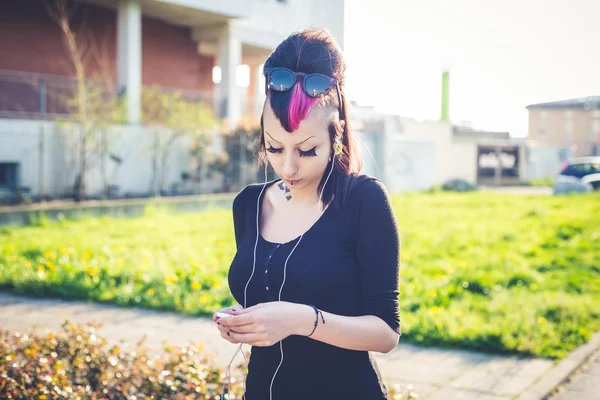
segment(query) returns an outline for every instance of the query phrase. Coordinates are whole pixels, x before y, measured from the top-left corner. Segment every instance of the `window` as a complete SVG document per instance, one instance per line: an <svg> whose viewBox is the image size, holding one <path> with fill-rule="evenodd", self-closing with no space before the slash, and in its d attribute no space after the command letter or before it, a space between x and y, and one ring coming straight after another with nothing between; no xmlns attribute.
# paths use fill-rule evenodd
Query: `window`
<svg viewBox="0 0 600 400"><path fill-rule="evenodd" d="M0 163L0 188L7 189L16 189L18 181L17 179L18 167L18 163Z"/></svg>

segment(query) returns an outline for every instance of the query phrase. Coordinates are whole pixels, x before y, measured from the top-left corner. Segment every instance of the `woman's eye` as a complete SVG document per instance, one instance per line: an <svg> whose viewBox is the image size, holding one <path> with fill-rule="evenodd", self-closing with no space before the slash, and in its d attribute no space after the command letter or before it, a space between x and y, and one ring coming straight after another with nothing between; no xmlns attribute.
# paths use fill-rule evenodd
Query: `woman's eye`
<svg viewBox="0 0 600 400"><path fill-rule="evenodd" d="M281 153L282 151L282 149L280 148L275 148L271 146L266 149L266 150L271 153Z"/></svg>
<svg viewBox="0 0 600 400"><path fill-rule="evenodd" d="M311 156L309 157L316 156L316 146L311 149L307 151L304 151L300 150L300 156L303 157Z"/></svg>

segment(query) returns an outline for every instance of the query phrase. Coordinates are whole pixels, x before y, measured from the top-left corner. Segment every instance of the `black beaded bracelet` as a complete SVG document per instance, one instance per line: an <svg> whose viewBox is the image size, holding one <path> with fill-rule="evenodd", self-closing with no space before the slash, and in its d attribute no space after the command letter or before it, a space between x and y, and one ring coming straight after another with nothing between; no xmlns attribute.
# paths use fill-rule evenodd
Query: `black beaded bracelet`
<svg viewBox="0 0 600 400"><path fill-rule="evenodd" d="M322 317L323 324L325 324L325 320L323 314L318 308L313 305L309 305L315 310L316 315L316 319L313 330L312 331L307 337L310 337L315 331L317 327L319 319L319 312L321 315L321 319Z"/></svg>

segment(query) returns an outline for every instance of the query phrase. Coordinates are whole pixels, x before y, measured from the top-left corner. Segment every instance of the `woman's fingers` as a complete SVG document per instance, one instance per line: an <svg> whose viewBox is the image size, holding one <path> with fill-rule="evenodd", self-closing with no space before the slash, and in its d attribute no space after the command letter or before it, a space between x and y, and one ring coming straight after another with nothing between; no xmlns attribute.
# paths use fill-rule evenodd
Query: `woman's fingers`
<svg viewBox="0 0 600 400"><path fill-rule="evenodd" d="M219 318L216 314L220 312L223 313L231 314L237 311L239 311L244 310L242 306L238 304L235 305L231 307L229 307L223 308L215 312L212 317L213 321L216 322Z"/></svg>
<svg viewBox="0 0 600 400"><path fill-rule="evenodd" d="M219 330L221 334L221 337L230 342L236 344L240 342L231 336L234 333L229 330L223 327L219 327Z"/></svg>
<svg viewBox="0 0 600 400"><path fill-rule="evenodd" d="M264 334L250 333L241 333L230 331L228 331L229 335L227 336L231 339L235 340L236 342L240 342L252 345L259 345L264 342L266 338Z"/></svg>

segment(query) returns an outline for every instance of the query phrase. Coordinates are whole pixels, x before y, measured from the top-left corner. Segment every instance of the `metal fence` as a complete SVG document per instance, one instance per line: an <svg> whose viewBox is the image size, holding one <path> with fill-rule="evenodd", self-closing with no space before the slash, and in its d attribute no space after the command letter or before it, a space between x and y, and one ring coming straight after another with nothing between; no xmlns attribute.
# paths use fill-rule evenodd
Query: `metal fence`
<svg viewBox="0 0 600 400"><path fill-rule="evenodd" d="M0 70L0 118L47 119L65 118L71 113L73 100L76 96L77 82L74 77L18 71ZM143 85L142 91L150 90L159 91L165 94L173 94L178 93L183 101L200 105L207 107L214 111L214 97L212 92L204 91L185 90L147 85ZM116 96L119 92L118 88L106 86L106 82L94 81L95 85L104 86L105 97Z"/></svg>

